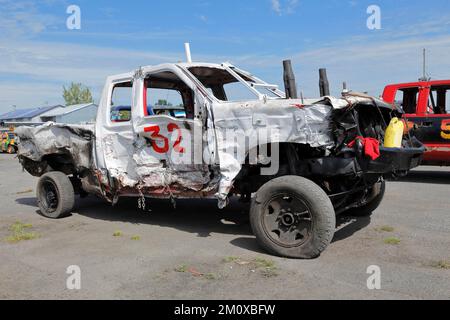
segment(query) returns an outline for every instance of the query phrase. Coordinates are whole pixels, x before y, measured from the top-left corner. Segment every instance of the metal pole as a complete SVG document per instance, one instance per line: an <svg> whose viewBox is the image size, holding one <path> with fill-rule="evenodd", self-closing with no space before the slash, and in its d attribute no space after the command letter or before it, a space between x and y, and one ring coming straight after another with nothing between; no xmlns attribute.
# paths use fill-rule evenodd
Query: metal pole
<svg viewBox="0 0 450 320"><path fill-rule="evenodd" d="M321 68L320 70L319 68L319 75L320 81L319 79L320 95L321 97L330 95L330 89L328 80L327 75L327 71L325 68Z"/></svg>
<svg viewBox="0 0 450 320"><path fill-rule="evenodd" d="M423 74L422 78L419 78L419 81L428 81L431 79L427 77L426 70L426 50L424 47L423 52Z"/></svg>
<svg viewBox="0 0 450 320"><path fill-rule="evenodd" d="M296 84L295 76L293 71L292 66L291 60L284 60L283 63L283 67L284 73L283 77L284 81L286 96L287 99L298 99Z"/></svg>
<svg viewBox="0 0 450 320"><path fill-rule="evenodd" d="M345 94L349 92L349 90L347 88L347 83L345 82L343 82L343 89L342 93Z"/></svg>
<svg viewBox="0 0 450 320"><path fill-rule="evenodd" d="M190 48L190 44L189 43L185 43L184 45L185 47L186 59L188 63L192 63L191 52Z"/></svg>
<svg viewBox="0 0 450 320"><path fill-rule="evenodd" d="M427 79L426 74L426 50L424 47L423 52L423 78L425 82L426 77Z"/></svg>

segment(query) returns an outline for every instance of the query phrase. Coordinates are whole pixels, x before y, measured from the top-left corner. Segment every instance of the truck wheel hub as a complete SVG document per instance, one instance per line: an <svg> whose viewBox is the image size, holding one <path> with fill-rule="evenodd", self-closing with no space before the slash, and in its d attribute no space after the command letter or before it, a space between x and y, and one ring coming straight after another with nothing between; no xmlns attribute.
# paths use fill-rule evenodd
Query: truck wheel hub
<svg viewBox="0 0 450 320"><path fill-rule="evenodd" d="M281 217L281 223L286 226L289 227L293 225L295 221L295 218L293 214L289 212L284 214Z"/></svg>
<svg viewBox="0 0 450 320"><path fill-rule="evenodd" d="M280 194L274 196L271 200L267 202L263 211L264 213L262 221L263 228L270 239L274 242L284 247L292 247L300 245L308 240L311 234L312 226L312 215L310 209L302 199L290 194Z"/></svg>

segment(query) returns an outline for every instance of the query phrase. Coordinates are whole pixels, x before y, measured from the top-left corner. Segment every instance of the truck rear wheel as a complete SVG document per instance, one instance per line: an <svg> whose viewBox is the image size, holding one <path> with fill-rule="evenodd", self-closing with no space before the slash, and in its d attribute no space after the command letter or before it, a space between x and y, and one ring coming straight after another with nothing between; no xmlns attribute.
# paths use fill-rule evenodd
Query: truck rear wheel
<svg viewBox="0 0 450 320"><path fill-rule="evenodd" d="M47 173L40 178L37 185L37 193L38 205L42 214L46 217L56 219L68 216L74 207L75 199L75 195L73 186L69 178L64 173L55 171Z"/></svg>
<svg viewBox="0 0 450 320"><path fill-rule="evenodd" d="M292 258L310 259L319 256L329 245L334 235L336 223L336 215L332 204L328 196L320 187L310 180L296 176L286 176L274 179L262 186L252 201L250 212L250 224L259 244L266 250L276 255Z"/></svg>
<svg viewBox="0 0 450 320"><path fill-rule="evenodd" d="M369 201L364 205L360 207L350 209L344 213L347 215L358 217L366 217L371 216L374 211L378 208L382 201L384 197L386 188L386 182L382 181L374 185L370 192L368 197Z"/></svg>

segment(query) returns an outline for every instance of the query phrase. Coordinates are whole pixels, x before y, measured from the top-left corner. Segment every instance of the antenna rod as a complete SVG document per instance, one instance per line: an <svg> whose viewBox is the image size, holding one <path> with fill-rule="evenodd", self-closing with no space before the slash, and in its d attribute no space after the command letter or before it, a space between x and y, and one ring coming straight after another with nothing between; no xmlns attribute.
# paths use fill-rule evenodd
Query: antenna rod
<svg viewBox="0 0 450 320"><path fill-rule="evenodd" d="M419 79L419 81L429 81L430 79L431 78L427 77L427 73L426 56L426 50L424 47L423 52L423 74L422 78Z"/></svg>
<svg viewBox="0 0 450 320"><path fill-rule="evenodd" d="M188 63L192 63L192 59L191 54L190 45L188 42L184 44L185 47L186 59Z"/></svg>
<svg viewBox="0 0 450 320"><path fill-rule="evenodd" d="M423 79L425 80L427 78L426 75L426 50L424 47L423 52Z"/></svg>

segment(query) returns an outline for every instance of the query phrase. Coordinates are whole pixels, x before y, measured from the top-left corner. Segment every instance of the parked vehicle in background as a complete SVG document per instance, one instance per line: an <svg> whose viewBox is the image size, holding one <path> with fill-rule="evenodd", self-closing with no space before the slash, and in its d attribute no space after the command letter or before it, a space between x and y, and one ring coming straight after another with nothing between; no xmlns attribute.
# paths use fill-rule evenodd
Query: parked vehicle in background
<svg viewBox="0 0 450 320"><path fill-rule="evenodd" d="M401 105L405 113L403 118L410 133L419 139L427 148L422 164L427 165L431 165L450 166L450 80L440 80L436 81L421 81L417 82L387 85L384 90L383 95L383 100L389 103Z"/></svg>
<svg viewBox="0 0 450 320"><path fill-rule="evenodd" d="M332 240L336 224L336 214L352 211L355 215L371 215L381 202L385 191L385 176L405 173L419 164L424 148L418 141L401 135L398 145L389 148L384 146L385 131L392 118L402 115L400 110L378 99L361 94L350 93L339 99L327 96L316 100L293 99L276 87L230 64L192 63L178 63L144 67L129 73L108 77L99 106L95 126L79 126L48 123L35 128L19 127L19 159L25 170L40 178L37 187L38 204L43 215L52 218L61 218L71 213L76 195L94 194L113 204L117 203L120 197L137 197L140 208L145 207L145 197L175 200L181 198L216 198L221 209L227 205L229 197L237 195L251 202L250 220L253 231L260 245L273 254L297 258L312 258L318 256Z"/></svg>
<svg viewBox="0 0 450 320"><path fill-rule="evenodd" d="M7 129L9 130L5 130L1 131L1 144L0 148L2 153L7 153L12 154L17 152L17 149L16 136L13 130L11 129Z"/></svg>

